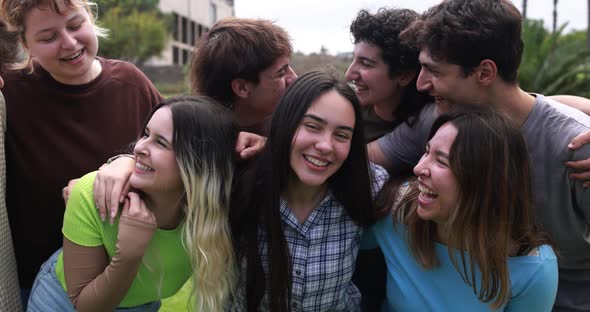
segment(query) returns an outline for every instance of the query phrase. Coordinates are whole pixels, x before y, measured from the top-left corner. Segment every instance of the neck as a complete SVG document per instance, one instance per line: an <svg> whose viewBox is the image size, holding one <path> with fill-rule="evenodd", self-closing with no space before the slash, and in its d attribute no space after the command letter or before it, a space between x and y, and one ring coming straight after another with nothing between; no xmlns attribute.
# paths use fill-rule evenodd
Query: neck
<svg viewBox="0 0 590 312"><path fill-rule="evenodd" d="M378 103L373 104L373 109L376 115L381 119L387 121L395 121L395 116L394 114L401 102L403 95L403 91L401 92L397 92L397 94L385 101Z"/></svg>
<svg viewBox="0 0 590 312"><path fill-rule="evenodd" d="M325 184L320 186L311 186L305 185L299 181L292 181L296 178L290 178L287 188L283 196L291 210L296 216L300 223L304 223L309 216L315 209L322 199L324 198L327 191L327 187Z"/></svg>
<svg viewBox="0 0 590 312"><path fill-rule="evenodd" d="M533 108L535 98L518 87L518 85L510 85L500 81L498 84L492 87L488 96L491 100L490 104L492 108L509 120L515 127L521 127L526 120Z"/></svg>
<svg viewBox="0 0 590 312"><path fill-rule="evenodd" d="M240 129L244 129L249 130L249 132L253 131L257 134L262 134L263 124L264 126L265 117L254 114L252 109L250 105L244 101L240 100L236 100L233 104L233 110L236 121Z"/></svg>
<svg viewBox="0 0 590 312"><path fill-rule="evenodd" d="M68 78L56 76L50 73L53 78L57 81L64 84L69 85L82 85L90 82L96 78L100 74L102 70L102 66L98 60L94 59L88 71L80 76L73 78Z"/></svg>
<svg viewBox="0 0 590 312"><path fill-rule="evenodd" d="M184 192L170 192L172 193L160 194L143 194L142 198L144 201L148 209L153 212L159 229L171 230L176 228L180 222L181 216L181 203Z"/></svg>

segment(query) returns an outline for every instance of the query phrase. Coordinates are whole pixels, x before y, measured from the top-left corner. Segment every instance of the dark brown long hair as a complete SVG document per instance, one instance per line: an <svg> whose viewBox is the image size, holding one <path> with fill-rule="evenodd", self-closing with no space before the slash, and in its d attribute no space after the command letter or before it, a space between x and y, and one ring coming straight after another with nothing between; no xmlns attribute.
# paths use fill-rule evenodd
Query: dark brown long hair
<svg viewBox="0 0 590 312"><path fill-rule="evenodd" d="M284 192L291 174L290 155L292 141L306 112L315 100L327 92L334 90L347 99L355 110L355 124L348 156L338 171L328 179L328 185L335 198L340 202L351 219L361 225L368 225L374 214L371 192L366 146L363 133L362 118L359 101L350 86L332 75L318 71L312 71L298 78L288 89L273 113L268 140L265 147L251 169L239 178L238 184L232 198L233 205L230 218L237 254L246 260L247 268L241 272L246 275L247 301L248 311L258 311L258 307L266 288L266 279L270 281L269 299L271 311L289 311L289 304L291 285L291 266L287 243L284 236L282 222L280 216L280 194ZM265 278L258 249L259 230L265 231L268 245L269 276Z"/></svg>
<svg viewBox="0 0 590 312"><path fill-rule="evenodd" d="M459 130L449 152L450 168L455 176L459 187L459 198L444 227L447 238L448 251L453 264L466 283L471 286L481 302L490 302L492 308L497 309L510 299L510 279L507 257L525 255L533 249L543 244L551 244L549 238L536 227L531 194L529 161L525 142L520 132L499 115L490 111L469 111L442 115L435 121L430 134L430 139L444 123L450 123ZM413 182L401 205L394 213L394 222L404 223L407 228L408 245L416 260L425 268L430 269L439 265L435 250L436 234L436 224L432 221L423 220L416 214L418 189L417 183ZM476 274L479 270L482 285L476 285ZM456 257L457 250L460 257Z"/></svg>

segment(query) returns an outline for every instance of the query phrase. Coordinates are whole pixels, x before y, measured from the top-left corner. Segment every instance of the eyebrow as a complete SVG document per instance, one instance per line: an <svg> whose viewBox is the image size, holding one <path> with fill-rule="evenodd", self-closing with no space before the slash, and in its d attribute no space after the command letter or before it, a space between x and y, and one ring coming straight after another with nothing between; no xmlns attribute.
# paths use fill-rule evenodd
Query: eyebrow
<svg viewBox="0 0 590 312"><path fill-rule="evenodd" d="M69 23L74 20L78 18L83 18L82 14L78 13L77 13L71 17L67 20L66 24ZM43 29L35 33L35 35L38 35L42 33L51 31L54 29L51 27Z"/></svg>
<svg viewBox="0 0 590 312"><path fill-rule="evenodd" d="M318 116L311 114L306 114L305 113L304 118L309 118L314 120L320 123L325 125L327 122L326 120ZM351 132L354 132L354 128L344 125L340 125L336 127L338 129L347 130Z"/></svg>
<svg viewBox="0 0 590 312"><path fill-rule="evenodd" d="M377 60L369 57L359 56L359 59L368 61L373 63L377 63Z"/></svg>
<svg viewBox="0 0 590 312"><path fill-rule="evenodd" d="M287 69L290 65L288 62L287 64L285 64L279 68L276 72L278 73L282 71Z"/></svg>
<svg viewBox="0 0 590 312"><path fill-rule="evenodd" d="M435 153L436 156L442 157L448 159L449 159L449 155L446 153L442 151L438 150L436 150Z"/></svg>

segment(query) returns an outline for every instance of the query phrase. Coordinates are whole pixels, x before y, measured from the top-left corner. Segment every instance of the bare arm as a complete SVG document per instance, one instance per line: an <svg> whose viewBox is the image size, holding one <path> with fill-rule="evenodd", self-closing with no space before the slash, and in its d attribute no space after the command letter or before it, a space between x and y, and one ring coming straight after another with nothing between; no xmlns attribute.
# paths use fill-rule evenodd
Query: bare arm
<svg viewBox="0 0 590 312"><path fill-rule="evenodd" d="M588 115L590 115L590 99L584 98L584 97L568 95L555 95L551 96L547 97L550 98L561 103L566 105L577 109L583 112Z"/></svg>
<svg viewBox="0 0 590 312"><path fill-rule="evenodd" d="M370 161L381 166L387 170L393 169L392 168L392 164L388 161L376 140L367 145L368 156Z"/></svg>

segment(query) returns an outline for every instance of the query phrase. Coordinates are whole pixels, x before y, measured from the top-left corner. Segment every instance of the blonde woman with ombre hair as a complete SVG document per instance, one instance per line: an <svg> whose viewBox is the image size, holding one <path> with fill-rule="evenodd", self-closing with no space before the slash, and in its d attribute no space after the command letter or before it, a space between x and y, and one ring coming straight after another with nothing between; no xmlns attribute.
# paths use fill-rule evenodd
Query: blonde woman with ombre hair
<svg viewBox="0 0 590 312"><path fill-rule="evenodd" d="M192 300L195 311L222 311L232 294L236 278L236 267L228 219L229 199L232 182L235 143L237 136L237 129L228 111L213 100L205 97L185 97L170 98L158 106L152 113L134 149L136 165L129 182L133 190L128 193L121 213L112 225L102 222L94 201L93 186L96 173L90 173L80 179L70 195L63 223L63 249L58 250L42 267L35 281L28 304L28 311L120 311L158 311L160 300L176 293L192 274L193 278Z"/></svg>
<svg viewBox="0 0 590 312"><path fill-rule="evenodd" d="M61 228L65 207L61 194L63 186L69 181L97 168L110 156L127 151L128 143L136 139L147 116L163 99L156 89L143 73L130 63L98 57L98 37L105 35L105 30L97 26L93 14L96 5L86 0L1 0L1 15L16 31L25 57L20 69L4 72L2 76L6 83L3 93L5 98L7 114L6 144L7 178L7 209L15 248L21 294L25 304L38 268L62 243Z"/></svg>

